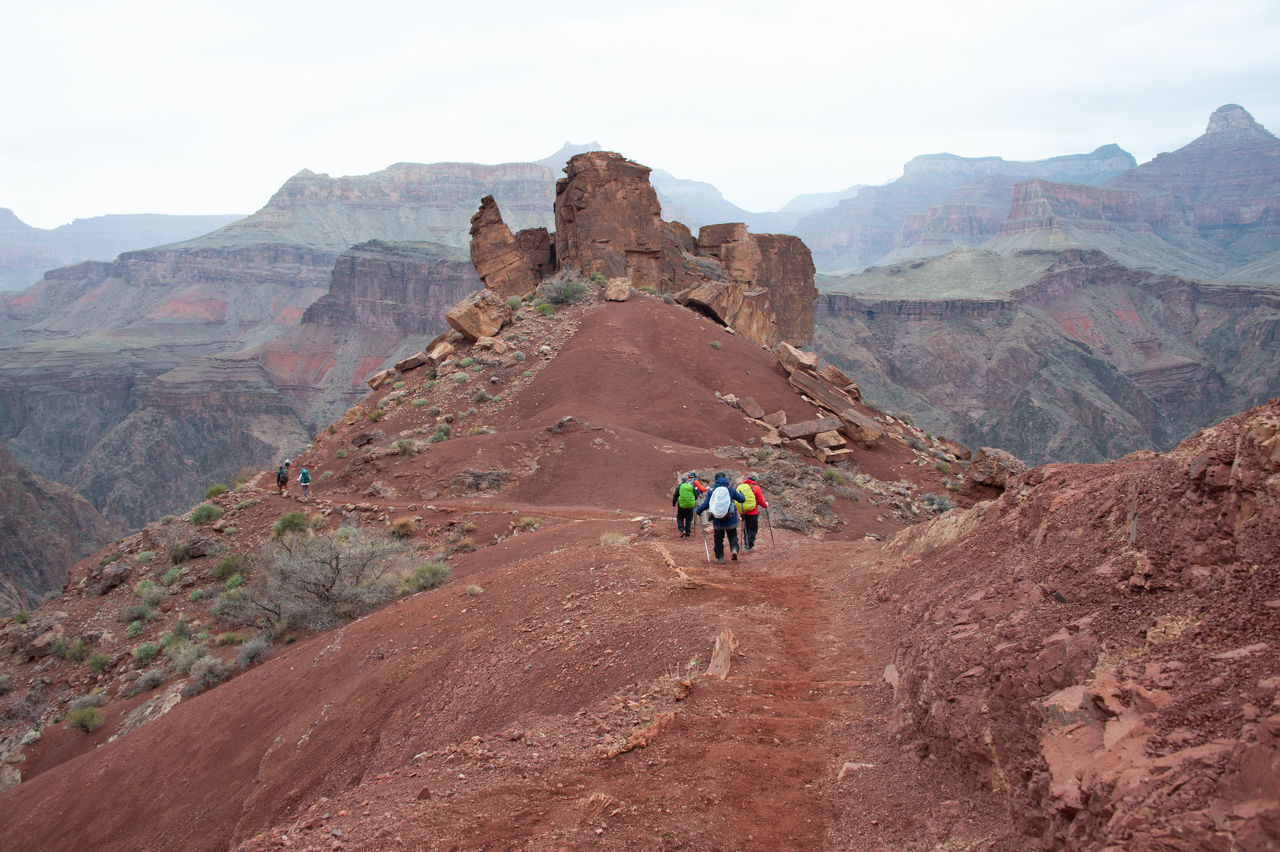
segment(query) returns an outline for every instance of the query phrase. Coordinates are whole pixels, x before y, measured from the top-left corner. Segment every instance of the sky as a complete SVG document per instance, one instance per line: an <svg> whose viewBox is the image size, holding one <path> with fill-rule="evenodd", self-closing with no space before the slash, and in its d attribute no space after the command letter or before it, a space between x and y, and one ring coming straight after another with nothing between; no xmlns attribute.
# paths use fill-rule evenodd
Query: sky
<svg viewBox="0 0 1280 852"><path fill-rule="evenodd" d="M1142 162L1200 136L1214 108L1237 102L1274 133L1280 130L1280 4L1272 0L1044 0L876 0L766 0L613 3L441 2L238 0L194 4L183 0L64 0L10 5L0 15L0 90L6 118L0 125L0 206L42 229L105 213L252 213L292 175L305 168L332 176L366 174L399 162L509 162L541 159L567 142L592 142L680 178L712 182L730 202L752 211L776 210L796 195L890 181L916 155L937 153L1033 160L1118 144Z"/></svg>

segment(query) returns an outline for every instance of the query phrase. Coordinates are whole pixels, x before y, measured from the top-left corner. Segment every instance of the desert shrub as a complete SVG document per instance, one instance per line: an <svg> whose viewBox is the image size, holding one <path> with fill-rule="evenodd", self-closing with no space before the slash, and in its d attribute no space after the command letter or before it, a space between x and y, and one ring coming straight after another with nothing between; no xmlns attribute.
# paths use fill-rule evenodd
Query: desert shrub
<svg viewBox="0 0 1280 852"><path fill-rule="evenodd" d="M471 373L478 373L482 372L484 368L483 364L477 363L470 368Z"/></svg>
<svg viewBox="0 0 1280 852"><path fill-rule="evenodd" d="M67 660L75 662L79 662L85 660L91 652L92 644L83 637L78 637L73 643L69 643L61 655Z"/></svg>
<svg viewBox="0 0 1280 852"><path fill-rule="evenodd" d="M99 688L92 691L71 701L67 708L70 713L80 709L88 707L101 707L107 704L108 700L105 694Z"/></svg>
<svg viewBox="0 0 1280 852"><path fill-rule="evenodd" d="M331 435L337 433L337 428L334 423L330 423L326 428L326 432Z"/></svg>
<svg viewBox="0 0 1280 852"><path fill-rule="evenodd" d="M906 443L911 449L922 452L926 449L925 444L915 436L906 438Z"/></svg>
<svg viewBox="0 0 1280 852"><path fill-rule="evenodd" d="M428 410L426 414L433 416L437 416L441 413L441 409L437 406L432 405Z"/></svg>
<svg viewBox="0 0 1280 852"><path fill-rule="evenodd" d="M952 467L948 462L939 460L935 465L935 469L942 473L947 474L952 473Z"/></svg>
<svg viewBox="0 0 1280 852"><path fill-rule="evenodd" d="M144 579L137 584L134 588L135 593L140 600L149 607L157 606L164 599L164 592L158 588L155 582L149 579Z"/></svg>
<svg viewBox="0 0 1280 852"><path fill-rule="evenodd" d="M244 585L244 579L242 575L237 573L229 577L226 581L225 587L227 591L233 591L240 588Z"/></svg>
<svg viewBox="0 0 1280 852"><path fill-rule="evenodd" d="M638 292L644 293L648 295L656 295L657 291L654 287L650 286L642 286L637 288Z"/></svg>
<svg viewBox="0 0 1280 852"><path fill-rule="evenodd" d="M549 302L555 305L564 305L571 304L588 291L588 282L567 270L562 270L538 288L538 293Z"/></svg>
<svg viewBox="0 0 1280 852"><path fill-rule="evenodd" d="M437 427L435 432L427 439L428 443L436 443L444 441L450 437L451 429L448 424L441 423Z"/></svg>
<svg viewBox="0 0 1280 852"><path fill-rule="evenodd" d="M834 485L844 485L847 481L847 477L839 470L832 468L827 468L822 475L823 480Z"/></svg>
<svg viewBox="0 0 1280 852"><path fill-rule="evenodd" d="M416 408L420 408L428 405L429 401L423 398L417 398L412 401L412 405Z"/></svg>
<svg viewBox="0 0 1280 852"><path fill-rule="evenodd" d="M66 719L68 725L86 733L91 733L95 731L105 723L105 713L97 707L90 706L78 708L69 712Z"/></svg>
<svg viewBox="0 0 1280 852"><path fill-rule="evenodd" d="M141 551L136 555L135 560L138 564L146 564L153 560L155 555L154 551Z"/></svg>
<svg viewBox="0 0 1280 852"><path fill-rule="evenodd" d="M406 381L402 380L398 380L392 385L393 390L400 390L406 386Z"/></svg>
<svg viewBox="0 0 1280 852"><path fill-rule="evenodd" d="M474 597L483 594L483 588L477 584L470 584L467 588L468 595Z"/></svg>
<svg viewBox="0 0 1280 852"><path fill-rule="evenodd" d="M506 303L509 309L513 310L513 311L519 308L521 304L521 300L517 296L512 296L508 298Z"/></svg>
<svg viewBox="0 0 1280 852"><path fill-rule="evenodd" d="M201 658L193 663L190 669L192 684L198 691L204 691L226 680L229 671L225 663L217 656L210 655Z"/></svg>
<svg viewBox="0 0 1280 852"><path fill-rule="evenodd" d="M125 632L126 638L135 638L143 632L144 632L144 627L143 620L133 620L129 625Z"/></svg>
<svg viewBox="0 0 1280 852"><path fill-rule="evenodd" d="M250 508L258 502L256 499L250 498L236 503L233 508L236 510L242 510Z"/></svg>
<svg viewBox="0 0 1280 852"><path fill-rule="evenodd" d="M597 286L602 288L607 286L608 282L604 275L601 272L597 272L593 273L590 278L591 282Z"/></svg>
<svg viewBox="0 0 1280 852"><path fill-rule="evenodd" d="M450 380L456 384L460 384L468 382L470 380L470 376L464 372L458 372L450 376Z"/></svg>
<svg viewBox="0 0 1280 852"><path fill-rule="evenodd" d="M340 449L335 452L335 457L340 459L344 459L348 457L349 453L346 449Z"/></svg>
<svg viewBox="0 0 1280 852"><path fill-rule="evenodd" d="M167 515L162 516L160 523L163 525L167 525L171 524L174 519L174 516L170 514L165 514Z"/></svg>
<svg viewBox="0 0 1280 852"><path fill-rule="evenodd" d="M457 363L458 368L467 368L476 363L475 358L468 356L462 358Z"/></svg>
<svg viewBox="0 0 1280 852"><path fill-rule="evenodd" d="M30 619L30 612L24 609L20 609L13 614L13 617L16 623L21 624L27 624Z"/></svg>
<svg viewBox="0 0 1280 852"><path fill-rule="evenodd" d="M236 618L240 610L249 599L248 592L242 588L236 588L222 592L218 597L211 610L211 614L216 617Z"/></svg>
<svg viewBox="0 0 1280 852"><path fill-rule="evenodd" d="M199 601L206 597L208 593L205 589L196 588L188 596L189 601L194 603Z"/></svg>
<svg viewBox="0 0 1280 852"><path fill-rule="evenodd" d="M230 490L226 484L217 483L208 488L205 494L205 499L210 500Z"/></svg>
<svg viewBox="0 0 1280 852"><path fill-rule="evenodd" d="M230 553L219 560L216 564L213 570L214 577L220 580L225 580L234 574L239 573L243 570L246 564L246 558L243 554L237 553Z"/></svg>
<svg viewBox="0 0 1280 852"><path fill-rule="evenodd" d="M86 662L87 667L94 673L99 673L105 669L110 662L110 657L99 652L94 652L88 658Z"/></svg>
<svg viewBox="0 0 1280 852"><path fill-rule="evenodd" d="M475 403L482 404L489 401L491 398L485 390L484 388L477 388L472 398Z"/></svg>
<svg viewBox="0 0 1280 852"><path fill-rule="evenodd" d="M673 305L677 303L674 295L670 293L666 293L662 296L664 303L669 305Z"/></svg>
<svg viewBox="0 0 1280 852"><path fill-rule="evenodd" d="M549 303L544 303L536 306L537 311L544 316L550 317L555 315L555 307Z"/></svg>
<svg viewBox="0 0 1280 852"><path fill-rule="evenodd" d="M152 620L155 616L154 611L151 606L145 603L138 603L127 607L122 611L121 620L126 622L141 621L143 622Z"/></svg>
<svg viewBox="0 0 1280 852"><path fill-rule="evenodd" d="M523 351L518 350L512 354L512 358L516 363L522 362L526 357Z"/></svg>
<svg viewBox="0 0 1280 852"><path fill-rule="evenodd" d="M327 470L322 473L319 478L322 481L333 476L335 472L331 470Z"/></svg>
<svg viewBox="0 0 1280 852"><path fill-rule="evenodd" d="M217 520L224 514L223 510L214 504L206 503L197 507L192 513L191 522L197 526L207 524Z"/></svg>
<svg viewBox="0 0 1280 852"><path fill-rule="evenodd" d="M241 644L245 641L245 637L241 634L237 632L225 632L218 634L215 640L218 645L236 644L237 645Z"/></svg>
<svg viewBox="0 0 1280 852"><path fill-rule="evenodd" d="M367 418L370 422L378 422L385 416L385 412L381 409L374 409L368 413Z"/></svg>
<svg viewBox="0 0 1280 852"><path fill-rule="evenodd" d="M476 547L473 541L469 538L464 537L454 542L450 548L450 552L455 553L467 553L475 551Z"/></svg>
<svg viewBox="0 0 1280 852"><path fill-rule="evenodd" d="M147 642L136 647L133 651L134 662L136 667L141 668L151 663L160 652L161 648L158 644Z"/></svg>
<svg viewBox="0 0 1280 852"><path fill-rule="evenodd" d="M392 535L398 538L403 539L412 537L415 533L417 529L416 521L410 516L399 516L393 520L390 528Z"/></svg>
<svg viewBox="0 0 1280 852"><path fill-rule="evenodd" d="M401 590L402 594L417 592L437 588L443 585L449 579L450 571L445 565L434 562L418 565L402 585Z"/></svg>
<svg viewBox="0 0 1280 852"><path fill-rule="evenodd" d="M308 527L305 513L298 511L294 511L285 514L273 524L273 534L275 538L282 538L307 531Z"/></svg>
<svg viewBox="0 0 1280 852"><path fill-rule="evenodd" d="M164 677L164 672L159 669L153 669L142 673L134 683L129 693L131 696L146 691L153 689L163 681Z"/></svg>
<svg viewBox="0 0 1280 852"><path fill-rule="evenodd" d="M247 669L264 661L270 652L271 643L264 637L259 636L242 644L237 653L237 665L242 669Z"/></svg>
<svg viewBox="0 0 1280 852"><path fill-rule="evenodd" d="M201 643L184 641L169 648L166 653L174 670L184 675L190 672L194 664L209 653L209 649Z"/></svg>
<svg viewBox="0 0 1280 852"><path fill-rule="evenodd" d="M118 553L109 554L101 558L98 563L99 567L104 567L120 559L121 554L117 552Z"/></svg>
<svg viewBox="0 0 1280 852"><path fill-rule="evenodd" d="M181 577L183 573L183 569L179 567L173 567L160 578L160 583L165 586L169 586L178 581Z"/></svg>
<svg viewBox="0 0 1280 852"><path fill-rule="evenodd" d="M528 530L535 529L544 522L542 518L531 516L526 516L521 518L518 524L518 528L522 530Z"/></svg>
<svg viewBox="0 0 1280 852"><path fill-rule="evenodd" d="M710 347L716 350L719 350L723 347L720 341L713 340L709 342Z"/></svg>
<svg viewBox="0 0 1280 852"><path fill-rule="evenodd" d="M922 502L939 513L944 513L955 507L955 503L949 496L927 493L920 498Z"/></svg>
<svg viewBox="0 0 1280 852"><path fill-rule="evenodd" d="M600 537L601 544L608 546L624 546L630 543L630 537L625 534L614 532L606 532Z"/></svg>
<svg viewBox="0 0 1280 852"><path fill-rule="evenodd" d="M912 425L913 421L910 415L906 414L897 414L896 417L898 420L907 425Z"/></svg>
<svg viewBox="0 0 1280 852"><path fill-rule="evenodd" d="M293 625L318 631L359 615L393 598L402 579L410 570L415 554L410 546L400 540L344 526L335 532L306 537L283 537L267 543L254 575L260 579L251 587L235 590L243 596L237 600L228 600L222 611L230 618L279 632Z"/></svg>
<svg viewBox="0 0 1280 852"><path fill-rule="evenodd" d="M418 446L415 440L407 438L396 440L394 447L399 455L404 456L415 454L418 450Z"/></svg>

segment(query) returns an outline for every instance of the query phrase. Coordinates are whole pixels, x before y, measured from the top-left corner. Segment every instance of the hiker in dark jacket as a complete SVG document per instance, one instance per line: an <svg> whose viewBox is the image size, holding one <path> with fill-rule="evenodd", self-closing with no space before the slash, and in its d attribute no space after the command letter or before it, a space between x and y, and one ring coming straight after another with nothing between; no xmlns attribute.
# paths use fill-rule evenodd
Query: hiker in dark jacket
<svg viewBox="0 0 1280 852"><path fill-rule="evenodd" d="M731 486L726 474L722 472L717 472L713 486L695 509L698 514L704 511L710 511L712 503L717 500L717 493L723 488L729 499L727 511L718 518L713 511L710 515L713 522L715 559L719 563L724 563L724 539L727 532L732 561L738 560L739 546L737 533L738 515L734 503L744 503L744 497Z"/></svg>
<svg viewBox="0 0 1280 852"><path fill-rule="evenodd" d="M278 469L276 476L276 482L280 495L283 496L287 493L288 475L285 465L281 465Z"/></svg>
<svg viewBox="0 0 1280 852"><path fill-rule="evenodd" d="M690 480L689 476L685 475L673 494L672 505L677 507L677 526L681 537L690 537L694 510L698 496L694 486Z"/></svg>

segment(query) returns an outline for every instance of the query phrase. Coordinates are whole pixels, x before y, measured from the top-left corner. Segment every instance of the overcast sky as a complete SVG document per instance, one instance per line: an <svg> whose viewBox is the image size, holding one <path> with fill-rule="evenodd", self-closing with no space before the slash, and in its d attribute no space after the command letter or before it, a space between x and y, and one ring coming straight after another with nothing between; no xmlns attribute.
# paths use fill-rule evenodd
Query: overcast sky
<svg viewBox="0 0 1280 852"><path fill-rule="evenodd" d="M0 87L6 107L0 129L0 202L29 224L44 228L103 213L251 213L302 168L335 176L370 173L396 162L470 161L492 163L543 158L567 141L599 143L647 165L717 186L728 200L753 211L777 209L796 194L891 181L913 155L941 152L1024 160L1092 150L1113 141L1144 162L1203 133L1210 112L1224 103L1240 103L1273 132L1280 131L1280 8L1275 0L1075 0L1069 3L1020 0L677 2L539 4L504 0L432 2L236 0L197 4L176 0L13 3L0 15Z"/></svg>

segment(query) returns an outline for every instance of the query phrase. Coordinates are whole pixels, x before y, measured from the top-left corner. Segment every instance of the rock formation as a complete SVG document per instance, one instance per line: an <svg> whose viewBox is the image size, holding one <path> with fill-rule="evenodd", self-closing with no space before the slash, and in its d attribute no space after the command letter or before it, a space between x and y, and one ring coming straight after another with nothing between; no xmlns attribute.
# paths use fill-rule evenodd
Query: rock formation
<svg viewBox="0 0 1280 852"><path fill-rule="evenodd" d="M782 339L803 345L812 337L813 263L802 241L787 235L752 235L743 224L703 226L696 240L684 224L663 221L658 197L649 181L650 169L609 151L578 154L570 160L556 188L554 251L551 257L555 269L573 269L586 276L599 275L609 280L626 279L633 288L674 294L679 301L697 307L759 344L770 347ZM540 233L528 231L512 236L492 199L485 199L472 220L472 258L485 285L500 295L525 295L548 274Z"/></svg>

